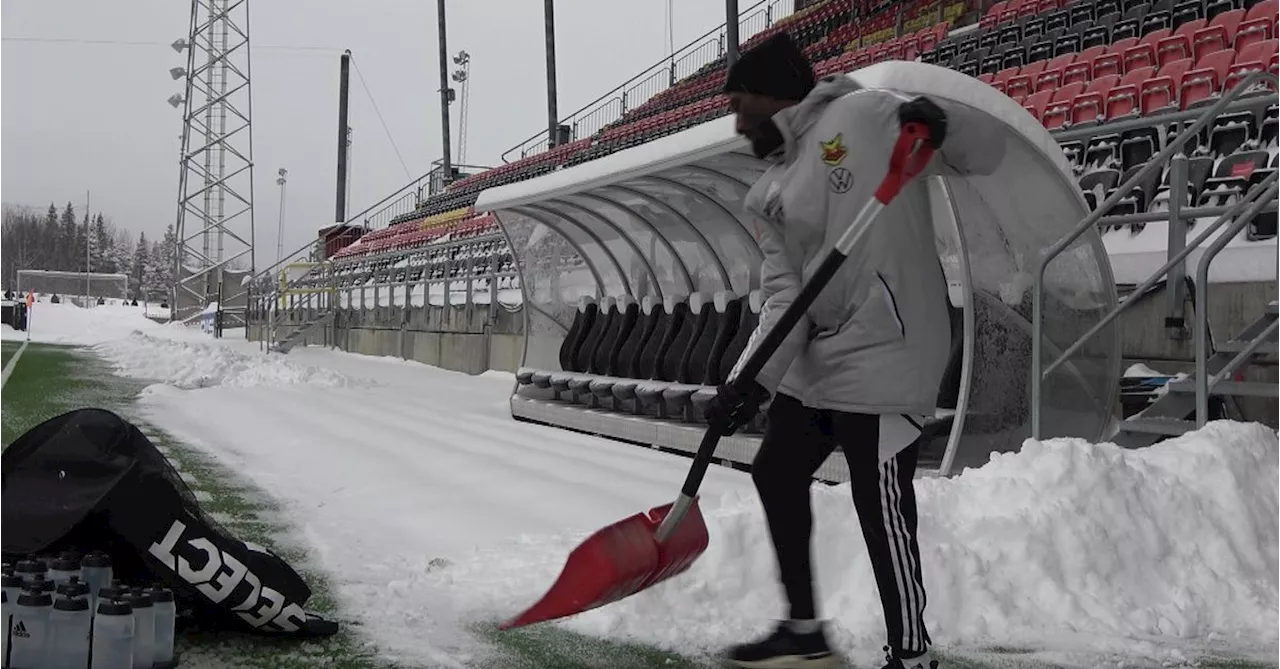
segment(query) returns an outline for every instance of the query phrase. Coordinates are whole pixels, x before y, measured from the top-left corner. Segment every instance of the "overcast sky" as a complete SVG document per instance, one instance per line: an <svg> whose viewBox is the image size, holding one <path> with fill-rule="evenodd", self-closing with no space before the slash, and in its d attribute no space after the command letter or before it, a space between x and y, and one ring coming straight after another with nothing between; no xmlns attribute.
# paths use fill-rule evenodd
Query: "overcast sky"
<svg viewBox="0 0 1280 669"><path fill-rule="evenodd" d="M0 60L0 186L4 203L41 206L72 201L80 212L89 190L92 208L134 231L155 235L175 220L182 113L165 102L183 87L167 71L186 60L167 45L188 33L190 3L173 0L134 0L122 4L95 0L5 0L0 7L0 31L4 37ZM302 2L255 0L251 5L253 112L258 267L274 261L279 191L275 169L288 168L285 253L308 242L334 218L339 54L349 48L411 175L407 176L354 70L350 83L350 124L353 128L351 214L422 174L440 154L436 3L432 0L309 0ZM472 55L467 163L497 165L501 153L547 126L541 0L447 0L448 53L465 49ZM556 0L559 105L562 118L666 56L667 0ZM673 39L677 48L723 22L723 0L676 0ZM84 39L147 44L89 44ZM456 132L458 103L451 110ZM30 37L72 41L40 42ZM318 50L278 47L324 47Z"/></svg>

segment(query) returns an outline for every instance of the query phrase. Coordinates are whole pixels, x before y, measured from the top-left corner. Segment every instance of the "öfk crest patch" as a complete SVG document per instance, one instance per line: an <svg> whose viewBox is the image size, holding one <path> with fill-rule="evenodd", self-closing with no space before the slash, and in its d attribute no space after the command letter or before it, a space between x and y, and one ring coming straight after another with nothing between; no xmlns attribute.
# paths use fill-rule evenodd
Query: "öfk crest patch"
<svg viewBox="0 0 1280 669"><path fill-rule="evenodd" d="M843 135L841 133L828 140L820 141L821 155L821 159L824 164L833 167L841 164L847 155L847 150L843 142Z"/></svg>

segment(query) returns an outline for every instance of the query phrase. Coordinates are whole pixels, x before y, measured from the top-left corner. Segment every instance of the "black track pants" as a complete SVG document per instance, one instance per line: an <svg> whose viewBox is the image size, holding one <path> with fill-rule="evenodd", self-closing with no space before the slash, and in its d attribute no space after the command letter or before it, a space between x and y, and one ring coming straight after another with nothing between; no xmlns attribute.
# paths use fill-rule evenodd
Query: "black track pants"
<svg viewBox="0 0 1280 669"><path fill-rule="evenodd" d="M810 409L791 396L778 394L767 411L768 426L751 471L761 498L779 564L780 578L790 604L791 619L816 618L810 551L812 522L810 495L811 476L840 443L850 468L853 499L874 572L886 620L889 647L901 652L924 651L929 640L922 618L926 600L922 579L916 530L917 512L913 480L919 445L913 444L882 464L878 461L880 416Z"/></svg>

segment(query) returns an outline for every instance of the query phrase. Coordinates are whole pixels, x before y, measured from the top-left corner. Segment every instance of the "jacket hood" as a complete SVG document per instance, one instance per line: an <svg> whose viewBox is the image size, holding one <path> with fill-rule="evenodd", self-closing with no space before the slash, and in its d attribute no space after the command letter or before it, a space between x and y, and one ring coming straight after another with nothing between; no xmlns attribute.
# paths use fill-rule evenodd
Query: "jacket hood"
<svg viewBox="0 0 1280 669"><path fill-rule="evenodd" d="M830 102L863 87L851 78L844 75L834 75L822 79L802 101L775 114L772 119L784 138L784 145L789 147L812 127L823 114ZM781 160L783 152L776 152L770 156L776 160Z"/></svg>

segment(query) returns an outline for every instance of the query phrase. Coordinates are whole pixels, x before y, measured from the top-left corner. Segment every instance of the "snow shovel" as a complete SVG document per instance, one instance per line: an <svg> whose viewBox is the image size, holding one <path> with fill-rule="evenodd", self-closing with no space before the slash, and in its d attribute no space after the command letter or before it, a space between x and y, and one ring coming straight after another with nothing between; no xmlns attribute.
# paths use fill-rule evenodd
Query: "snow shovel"
<svg viewBox="0 0 1280 669"><path fill-rule="evenodd" d="M697 493L725 427L714 423L707 429L677 500L624 519L595 532L571 552L559 577L544 597L517 616L498 625L504 630L584 612L625 598L685 571L708 548L708 531L697 503ZM887 175L824 260L743 367L733 383L744 386L750 383L817 297L885 206L897 195L905 183L921 171L945 138L946 120L942 110L926 98L916 98L899 106L900 134L891 153Z"/></svg>

